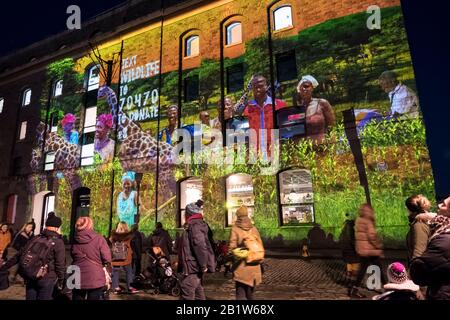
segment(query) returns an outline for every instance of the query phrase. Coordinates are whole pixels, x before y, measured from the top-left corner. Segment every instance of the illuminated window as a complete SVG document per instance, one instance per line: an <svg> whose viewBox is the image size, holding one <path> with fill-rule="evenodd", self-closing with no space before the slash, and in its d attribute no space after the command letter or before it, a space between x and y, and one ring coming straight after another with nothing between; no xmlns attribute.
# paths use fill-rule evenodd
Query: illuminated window
<svg viewBox="0 0 450 320"><path fill-rule="evenodd" d="M314 197L311 173L307 170L303 169L296 169L283 171L278 174L278 183L279 181L281 215L280 220L282 225L296 225L308 223L312 223L315 221L314 214Z"/></svg>
<svg viewBox="0 0 450 320"><path fill-rule="evenodd" d="M57 97L62 95L63 84L63 80L60 80L56 82L54 90L54 97Z"/></svg>
<svg viewBox="0 0 450 320"><path fill-rule="evenodd" d="M0 115L3 111L4 105L4 99L2 98L0 98Z"/></svg>
<svg viewBox="0 0 450 320"><path fill-rule="evenodd" d="M100 76L100 69L98 65L91 67L88 72L88 76L87 89L89 91L95 90L99 88Z"/></svg>
<svg viewBox="0 0 450 320"><path fill-rule="evenodd" d="M57 132L58 126L58 114L56 113L52 113L50 117L50 128L51 132Z"/></svg>
<svg viewBox="0 0 450 320"><path fill-rule="evenodd" d="M279 30L293 26L292 15L292 7L290 6L283 6L274 10L274 30Z"/></svg>
<svg viewBox="0 0 450 320"><path fill-rule="evenodd" d="M242 26L240 22L236 22L232 23L226 27L226 45L230 45L242 43Z"/></svg>
<svg viewBox="0 0 450 320"><path fill-rule="evenodd" d="M17 206L18 195L17 194L13 194L8 196L7 202L6 215L6 219L2 219L5 220L6 220L6 222L10 224L14 224L15 222Z"/></svg>
<svg viewBox="0 0 450 320"><path fill-rule="evenodd" d="M184 225L185 221L185 208L187 204L193 203L198 200L202 199L203 193L203 186L201 178L192 177L187 179L180 182L180 194L178 198L180 202L179 204L180 212L180 227Z"/></svg>
<svg viewBox="0 0 450 320"><path fill-rule="evenodd" d="M234 224L236 220L236 211L240 206L245 205L248 209L249 217L252 217L254 212L254 200L253 185L252 176L247 174L234 174L229 176L226 180L226 195L227 217L227 225L230 226Z"/></svg>
<svg viewBox="0 0 450 320"><path fill-rule="evenodd" d="M54 170L55 152L47 152L45 156L45 165L44 169L45 171L49 171Z"/></svg>
<svg viewBox="0 0 450 320"><path fill-rule="evenodd" d="M187 38L185 42L185 57L191 57L199 55L199 36L190 36L192 37Z"/></svg>
<svg viewBox="0 0 450 320"><path fill-rule="evenodd" d="M83 166L92 165L94 162L94 147L95 129L97 114L97 107L91 107L86 109L85 117L84 122L83 134L81 154L81 165Z"/></svg>
<svg viewBox="0 0 450 320"><path fill-rule="evenodd" d="M23 92L22 101L22 106L26 106L30 105L31 101L32 90L31 89L27 89Z"/></svg>
<svg viewBox="0 0 450 320"><path fill-rule="evenodd" d="M19 140L24 140L26 136L27 128L27 121L25 121L21 123L19 136Z"/></svg>

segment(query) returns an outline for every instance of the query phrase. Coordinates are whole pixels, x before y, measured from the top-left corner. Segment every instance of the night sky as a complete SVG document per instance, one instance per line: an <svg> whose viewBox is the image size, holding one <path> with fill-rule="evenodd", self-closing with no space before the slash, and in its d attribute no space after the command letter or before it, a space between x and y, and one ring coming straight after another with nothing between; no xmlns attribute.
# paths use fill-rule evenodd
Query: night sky
<svg viewBox="0 0 450 320"><path fill-rule="evenodd" d="M0 36L1 41L0 50L0 56L6 55L40 40L63 31L67 29L66 22L70 15L66 13L67 7L71 5L78 5L81 10L81 19L82 23L94 16L127 1L121 0L56 0L24 1L17 0L13 1L1 1Z"/></svg>

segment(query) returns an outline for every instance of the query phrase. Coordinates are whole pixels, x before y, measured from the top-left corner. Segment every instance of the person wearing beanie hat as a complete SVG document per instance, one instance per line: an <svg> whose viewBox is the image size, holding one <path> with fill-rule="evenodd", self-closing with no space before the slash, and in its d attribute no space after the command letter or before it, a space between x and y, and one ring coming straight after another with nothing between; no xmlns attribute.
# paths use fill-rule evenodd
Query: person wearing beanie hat
<svg viewBox="0 0 450 320"><path fill-rule="evenodd" d="M123 173L122 179L122 183L123 191L119 195L117 199L117 212L119 220L120 221L126 222L129 227L130 227L136 223L136 217L138 213L138 206L139 200L137 191L133 190L135 185L135 172L131 171Z"/></svg>
<svg viewBox="0 0 450 320"><path fill-rule="evenodd" d="M68 113L62 118L61 123L64 133L64 137L69 143L74 144L78 144L79 137L79 133L75 130L74 129L77 118L72 113Z"/></svg>
<svg viewBox="0 0 450 320"><path fill-rule="evenodd" d="M418 285L414 284L414 282L409 279L405 266L399 262L395 262L389 265L387 272L388 283L384 285L384 289L388 291L380 295L375 296L371 299L376 300L418 300L418 293L420 289Z"/></svg>
<svg viewBox="0 0 450 320"><path fill-rule="evenodd" d="M115 144L114 140L109 137L110 132L114 125L113 120L113 116L110 114L101 114L97 119L95 128L94 147L94 151L99 154L103 162L108 162L112 160L114 156L114 150Z"/></svg>
<svg viewBox="0 0 450 320"><path fill-rule="evenodd" d="M248 239L251 239L257 245L255 246L264 252L264 247L259 232L252 222L248 215L248 209L246 206L242 206L236 210L236 221L231 230L229 242L229 250L234 253L236 257L243 251L238 248L246 248L246 251L249 251L248 244ZM242 256L240 260L239 258L235 263L233 274L233 278L235 282L236 292L236 300L253 300L255 287L262 282L262 275L261 264L247 263L246 257Z"/></svg>
<svg viewBox="0 0 450 320"><path fill-rule="evenodd" d="M109 276L107 268L111 273L111 252L105 238L93 231L94 225L93 220L89 217L79 217L76 222L75 227L75 231L74 243L71 248L72 264L80 267L80 288L72 290L73 300L104 300L104 292L106 288Z"/></svg>
<svg viewBox="0 0 450 320"><path fill-rule="evenodd" d="M60 233L60 229L62 222L60 218L56 216L54 212L50 212L46 221L46 226L41 234L31 239L24 248L18 252L15 256L8 260L6 264L2 266L2 269L8 269L20 262L20 258L25 252L31 257L38 257L38 252L47 252L45 270L47 272L36 280L34 271L21 264L19 267L19 274L24 278L26 285L26 300L52 300L54 289L61 291L64 285L66 271L65 258L65 246ZM30 274L34 274L34 276L26 276Z"/></svg>
<svg viewBox="0 0 450 320"><path fill-rule="evenodd" d="M419 286L427 286L427 291L426 296L427 300L450 300L450 285L448 281L450 278L450 218L442 215L438 215L429 222L430 230L430 236L427 248L421 256L413 259L410 265L410 275L412 280Z"/></svg>
<svg viewBox="0 0 450 320"><path fill-rule="evenodd" d="M211 273L215 271L216 267L216 261L212 245L208 235L210 228L203 220L203 211L198 203L191 203L186 206L185 211L186 222L184 225L184 231L180 238L178 245L179 261L179 272L182 274L181 283L182 300L205 300L206 298L202 284L203 278L203 274L208 272Z"/></svg>

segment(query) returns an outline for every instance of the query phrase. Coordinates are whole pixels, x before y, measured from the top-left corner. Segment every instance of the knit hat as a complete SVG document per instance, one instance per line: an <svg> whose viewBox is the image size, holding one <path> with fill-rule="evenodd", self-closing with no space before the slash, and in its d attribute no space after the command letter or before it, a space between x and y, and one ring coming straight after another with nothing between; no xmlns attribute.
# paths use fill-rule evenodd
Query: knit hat
<svg viewBox="0 0 450 320"><path fill-rule="evenodd" d="M136 181L135 180L135 175L137 174L133 171L127 171L129 172L125 172L122 177L122 183L126 180L128 180L132 182Z"/></svg>
<svg viewBox="0 0 450 320"><path fill-rule="evenodd" d="M242 206L237 209L236 214L237 217L241 217L248 216L248 210L246 206Z"/></svg>
<svg viewBox="0 0 450 320"><path fill-rule="evenodd" d="M58 228L62 225L62 221L61 218L57 217L54 212L49 212L48 215L48 217L46 221L46 227L53 227Z"/></svg>
<svg viewBox="0 0 450 320"><path fill-rule="evenodd" d="M68 113L62 118L61 123L62 127L63 126L69 123L74 123L76 120L76 115L75 117L72 113Z"/></svg>
<svg viewBox="0 0 450 320"><path fill-rule="evenodd" d="M203 212L200 206L199 206L195 203L191 203L187 205L185 209L185 214L186 216L190 216L196 214L202 214Z"/></svg>
<svg viewBox="0 0 450 320"><path fill-rule="evenodd" d="M413 281L409 280L408 275L406 269L403 264L397 262L393 262L395 263L390 264L387 271L387 275L389 283L383 286L386 290L405 290L414 292L419 290L419 286L413 283Z"/></svg>
<svg viewBox="0 0 450 320"><path fill-rule="evenodd" d="M81 231L86 229L88 230L92 230L93 228L93 220L89 217L81 217L77 219L76 224L76 229L77 231Z"/></svg>

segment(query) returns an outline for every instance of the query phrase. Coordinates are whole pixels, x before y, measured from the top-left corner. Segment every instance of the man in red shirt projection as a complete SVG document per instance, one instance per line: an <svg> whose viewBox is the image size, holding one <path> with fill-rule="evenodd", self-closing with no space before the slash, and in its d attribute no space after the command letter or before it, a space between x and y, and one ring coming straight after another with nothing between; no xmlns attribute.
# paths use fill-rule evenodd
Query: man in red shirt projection
<svg viewBox="0 0 450 320"><path fill-rule="evenodd" d="M274 109L272 103L273 103L272 98L268 94L268 84L266 78L261 75L255 75L252 80L252 88L254 100L248 102L243 112L243 115L248 118L250 129L255 129L257 136L258 150L266 157L269 153L271 149L272 138L271 131L274 127L273 116ZM283 100L275 99L275 111L286 107L286 103ZM267 129L264 130L260 132L260 129Z"/></svg>

